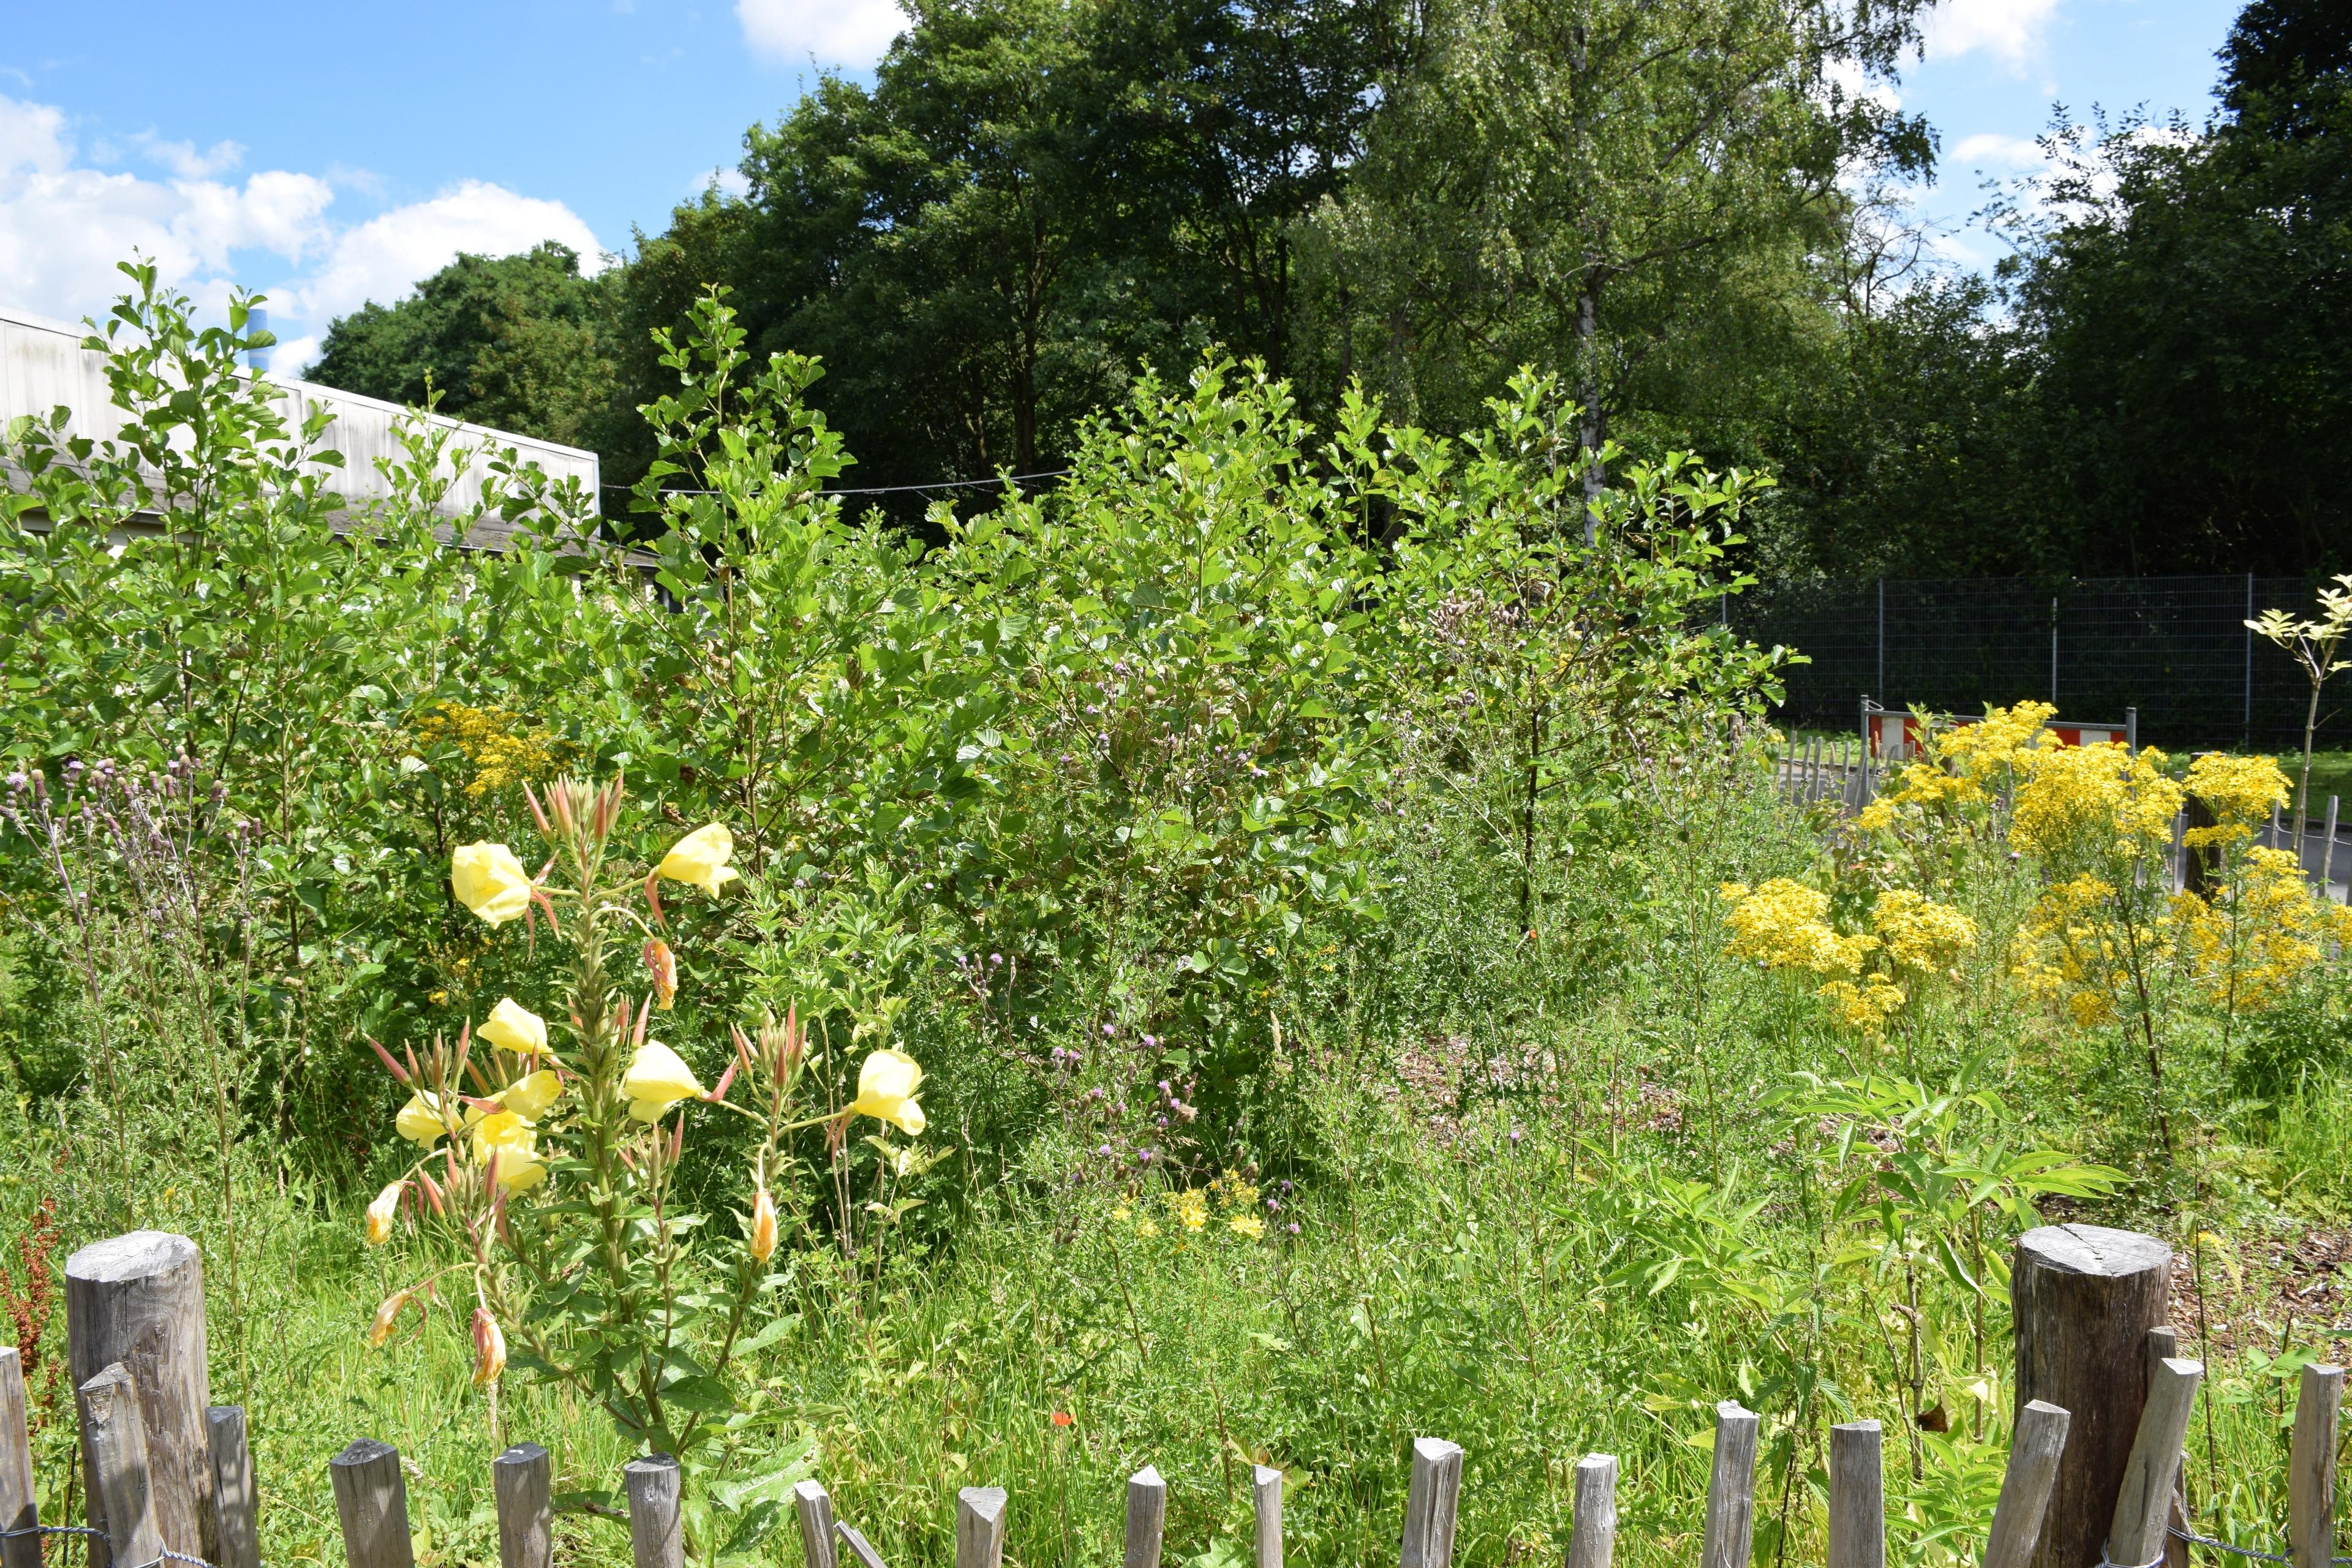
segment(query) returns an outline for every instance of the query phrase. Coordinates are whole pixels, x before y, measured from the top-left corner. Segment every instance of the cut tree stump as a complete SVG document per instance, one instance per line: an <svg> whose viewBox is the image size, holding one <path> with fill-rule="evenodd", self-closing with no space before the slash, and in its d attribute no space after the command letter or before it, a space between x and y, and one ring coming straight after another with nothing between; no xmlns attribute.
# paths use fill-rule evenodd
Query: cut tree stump
<svg viewBox="0 0 2352 1568"><path fill-rule="evenodd" d="M215 1563L223 1563L215 1517L204 1285L200 1254L193 1240L158 1231L137 1231L91 1244L72 1254L64 1265L70 1380L78 1389L118 1362L125 1368L136 1391L147 1447L147 1486L153 1525L163 1547ZM105 1530L102 1496L84 1449L91 1525ZM91 1542L89 1568L108 1568L104 1543Z"/></svg>

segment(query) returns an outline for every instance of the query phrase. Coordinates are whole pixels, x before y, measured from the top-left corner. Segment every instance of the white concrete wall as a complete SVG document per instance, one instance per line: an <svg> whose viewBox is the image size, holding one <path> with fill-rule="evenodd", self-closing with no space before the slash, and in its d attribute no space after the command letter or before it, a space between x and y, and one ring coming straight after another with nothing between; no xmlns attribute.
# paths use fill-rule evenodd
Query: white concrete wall
<svg viewBox="0 0 2352 1568"><path fill-rule="evenodd" d="M125 416L111 404L103 356L80 346L89 330L0 307L0 426L22 415L46 415L60 405L73 410L69 433L102 439L118 433ZM272 377L287 395L285 412L289 425L297 425L315 407L324 407L335 416L322 440L343 456L344 465L331 484L356 507L386 495L388 488L374 468L376 458L401 456L394 428L405 411L396 405L300 381ZM524 463L535 463L552 478L575 477L589 494L592 507L599 509L599 460L595 453L436 416L432 423L459 432L458 444L478 450L451 489L444 511L455 521L472 522L479 512L488 450L511 447ZM468 543L495 546L499 531L494 521L468 534Z"/></svg>

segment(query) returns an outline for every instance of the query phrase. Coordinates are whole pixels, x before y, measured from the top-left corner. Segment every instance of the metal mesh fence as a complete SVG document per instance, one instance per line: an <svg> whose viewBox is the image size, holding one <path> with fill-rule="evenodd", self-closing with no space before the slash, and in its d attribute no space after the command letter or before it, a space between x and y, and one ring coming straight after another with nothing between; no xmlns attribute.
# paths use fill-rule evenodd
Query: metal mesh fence
<svg viewBox="0 0 2352 1568"><path fill-rule="evenodd" d="M1970 713L2029 698L2054 701L2062 716L2121 723L2126 708L2137 708L2141 739L2170 747L2299 744L2309 688L2291 657L2246 630L2244 620L2272 606L2309 614L2312 587L2301 578L2235 575L2076 580L2054 585L2017 579L1885 579L1760 584L1730 601L1727 619L1740 634L1763 646L1785 645L1811 660L1789 671L1781 722L1832 729L1852 729L1865 694L1889 707ZM2344 726L2323 721L2321 743L2345 743Z"/></svg>

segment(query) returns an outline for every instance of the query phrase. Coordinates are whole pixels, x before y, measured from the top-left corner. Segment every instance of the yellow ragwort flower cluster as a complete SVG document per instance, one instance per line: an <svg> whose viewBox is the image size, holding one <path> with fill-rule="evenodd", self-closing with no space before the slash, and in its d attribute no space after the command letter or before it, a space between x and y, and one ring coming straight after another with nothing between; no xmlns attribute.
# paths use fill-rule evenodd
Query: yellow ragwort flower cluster
<svg viewBox="0 0 2352 1568"><path fill-rule="evenodd" d="M2061 1007L2076 1026L2089 1028L2119 1021L2116 999L2132 982L2114 924L2104 916L2116 890L2113 883L2087 873L2056 884L2047 889L2017 935L2011 964L2035 999Z"/></svg>
<svg viewBox="0 0 2352 1568"><path fill-rule="evenodd" d="M2184 892L2174 900L2174 918L2179 929L2184 957L2200 989L2216 1005L2239 1012L2262 1012L2283 999L2294 983L2325 958L2327 941L2352 939L2352 910L2318 899L2291 851L2259 847L2247 849L2235 876L2209 899Z"/></svg>
<svg viewBox="0 0 2352 1568"><path fill-rule="evenodd" d="M2161 773L2165 754L2149 747L2135 752L2118 742L2094 745L2053 747L2025 752L2026 780L2017 794L2010 836L2011 847L2060 866L2135 859L2168 849L2173 824L2185 798L2182 785Z"/></svg>
<svg viewBox="0 0 2352 1568"><path fill-rule="evenodd" d="M1733 906L1724 917L1734 936L1726 951L1733 957L1757 961L1771 968L1801 968L1827 976L1857 976L1866 955L1880 944L1875 936L1839 934L1828 922L1829 895L1785 878L1776 878L1751 889L1737 882L1722 884L1719 894Z"/></svg>
<svg viewBox="0 0 2352 1568"><path fill-rule="evenodd" d="M1958 910L1908 889L1888 889L1879 894L1872 911L1872 924L1889 960L1900 969L1921 974L1935 973L1951 975L1962 954L1976 948L1978 931L1974 921Z"/></svg>
<svg viewBox="0 0 2352 1568"><path fill-rule="evenodd" d="M1946 725L1930 732L1919 755L1907 762L1891 786L1885 788L1858 816L1857 826L1869 833L1886 830L1904 818L1933 815L1946 816L1988 805L2002 774L2020 773L2053 744L2044 725L2056 710L2052 704L2024 700L2009 708L1990 708L1979 722Z"/></svg>
<svg viewBox="0 0 2352 1568"><path fill-rule="evenodd" d="M2186 792L2208 806L2216 820L2213 826L2189 829L2183 840L2189 849L2221 848L2226 851L2252 837L2257 825L2287 803L2292 792L2287 779L2273 759L2266 756L2237 756L2210 752L2195 759L2185 782Z"/></svg>
<svg viewBox="0 0 2352 1568"><path fill-rule="evenodd" d="M454 745L474 771L474 778L464 786L466 795L479 798L551 773L556 760L547 730L531 726L520 716L496 707L479 709L445 700L417 717L411 725L419 741L426 746Z"/></svg>

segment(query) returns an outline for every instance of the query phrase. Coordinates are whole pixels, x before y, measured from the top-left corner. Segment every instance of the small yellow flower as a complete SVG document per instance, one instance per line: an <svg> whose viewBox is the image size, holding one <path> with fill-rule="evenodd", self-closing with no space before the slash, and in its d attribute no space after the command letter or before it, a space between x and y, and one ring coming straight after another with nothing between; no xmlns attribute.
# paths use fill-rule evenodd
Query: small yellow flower
<svg viewBox="0 0 2352 1568"><path fill-rule="evenodd" d="M543 1182L547 1172L536 1151L536 1133L528 1121L512 1110L503 1110L483 1118L473 1129L473 1149L476 1161L486 1166L496 1158L498 1185L511 1191L528 1191Z"/></svg>
<svg viewBox="0 0 2352 1568"><path fill-rule="evenodd" d="M1196 1188L1167 1194L1167 1200L1176 1217L1188 1231L1196 1233L1205 1229L1208 1218L1206 1195Z"/></svg>
<svg viewBox="0 0 2352 1568"><path fill-rule="evenodd" d="M365 1217L365 1237L369 1245L377 1246L384 1244L390 1237L399 1201L405 1187L405 1182L396 1181L385 1186L367 1208Z"/></svg>
<svg viewBox="0 0 2352 1568"><path fill-rule="evenodd" d="M852 1113L868 1116L896 1126L911 1136L919 1135L927 1125L922 1109L915 1097L924 1074L911 1057L895 1049L881 1049L869 1054L861 1067L857 1096L849 1108Z"/></svg>
<svg viewBox="0 0 2352 1568"><path fill-rule="evenodd" d="M490 1044L526 1058L548 1053L547 1026L542 1018L520 1005L510 996L500 999L479 1032L480 1037Z"/></svg>
<svg viewBox="0 0 2352 1568"><path fill-rule="evenodd" d="M656 869L660 878L696 885L715 897L729 881L735 879L738 874L727 865L733 849L731 832L722 824L713 823L693 831L677 843Z"/></svg>
<svg viewBox="0 0 2352 1568"><path fill-rule="evenodd" d="M542 1068L530 1074L509 1086L495 1097L506 1110L519 1116L525 1123L535 1123L562 1093L561 1080L553 1070Z"/></svg>
<svg viewBox="0 0 2352 1568"><path fill-rule="evenodd" d="M420 1090L415 1093L397 1113L394 1128L402 1138L424 1147L431 1148L447 1130L437 1100L428 1092Z"/></svg>
<svg viewBox="0 0 2352 1568"><path fill-rule="evenodd" d="M749 1239L749 1248L755 1261L764 1265L774 1255L778 1242L778 1217L772 1196L762 1184L757 1190L752 1211Z"/></svg>
<svg viewBox="0 0 2352 1568"><path fill-rule="evenodd" d="M458 900L493 927L523 915L531 900L531 879L507 846L485 841L461 847L452 854L451 889Z"/></svg>
<svg viewBox="0 0 2352 1568"><path fill-rule="evenodd" d="M1264 1222L1261 1216L1254 1213L1236 1213L1229 1216L1227 1222L1229 1229L1237 1234L1254 1240L1262 1238L1264 1232Z"/></svg>
<svg viewBox="0 0 2352 1568"><path fill-rule="evenodd" d="M693 1072L675 1052L658 1041L649 1041L637 1049L624 1078L621 1088L630 1100L629 1114L637 1121L648 1122L656 1121L675 1102L701 1096L705 1090Z"/></svg>
<svg viewBox="0 0 2352 1568"><path fill-rule="evenodd" d="M506 1363L506 1346L499 1326L486 1306L478 1306L473 1321L473 1337L477 1351L477 1363L473 1381L477 1388L497 1384Z"/></svg>

